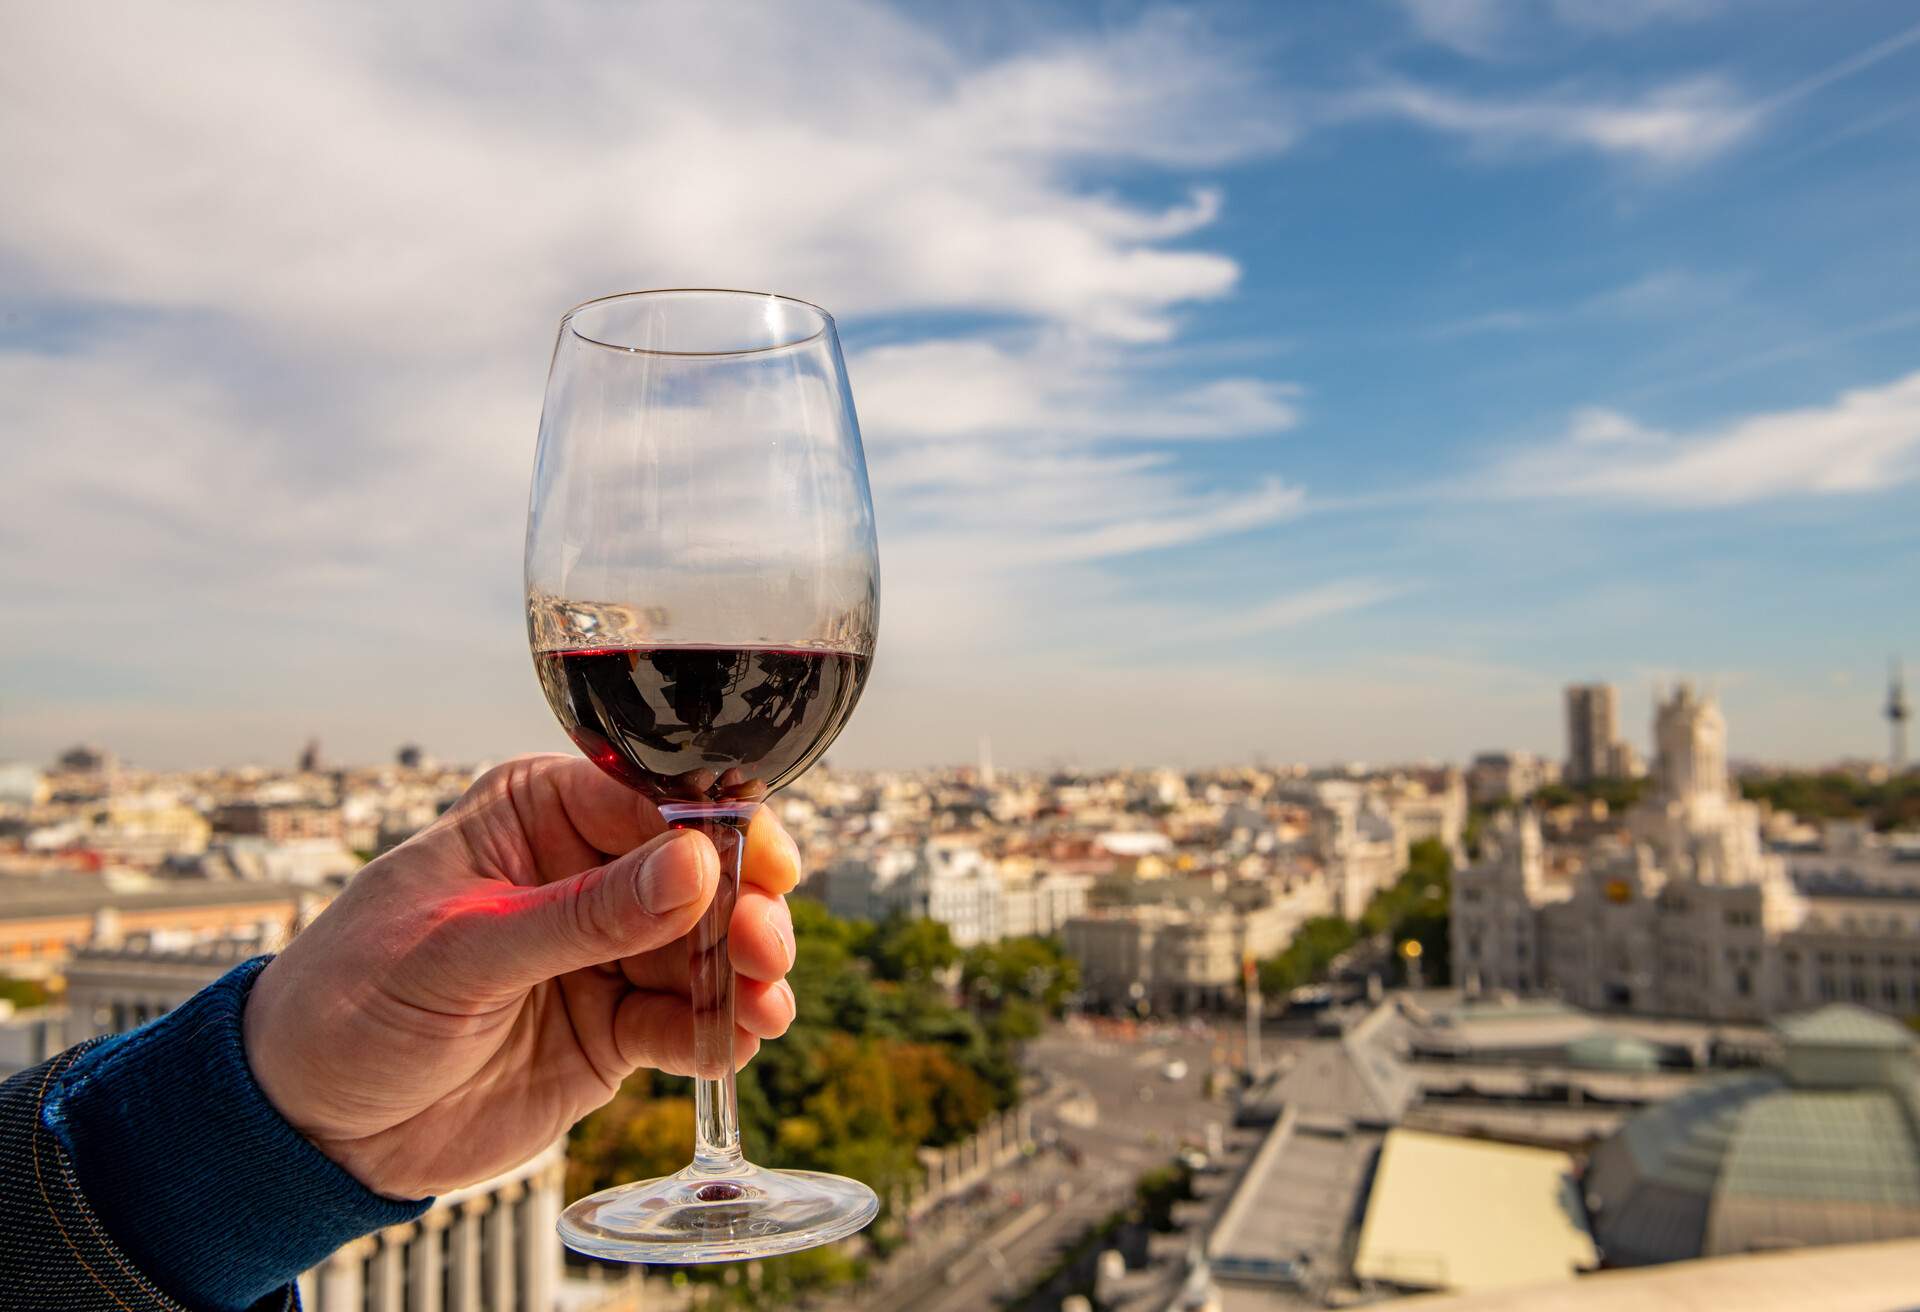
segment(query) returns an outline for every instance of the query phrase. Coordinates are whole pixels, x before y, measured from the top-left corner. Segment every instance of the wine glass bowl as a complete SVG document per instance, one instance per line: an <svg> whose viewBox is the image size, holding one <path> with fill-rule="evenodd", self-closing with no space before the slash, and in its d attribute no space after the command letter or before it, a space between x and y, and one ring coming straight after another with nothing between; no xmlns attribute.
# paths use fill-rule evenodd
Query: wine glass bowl
<svg viewBox="0 0 1920 1312"><path fill-rule="evenodd" d="M755 1168L741 1154L732 1072L733 972L726 945L748 822L766 797L817 761L852 714L870 665L878 613L878 558L863 453L834 323L823 309L791 298L737 291L676 290L622 294L580 305L563 318L548 379L528 522L526 582L529 634L541 687L561 724L588 759L657 806L668 825L702 829L718 850L724 878L689 944L697 1062L694 1162L677 1175L608 1189L568 1207L558 1226L567 1244L596 1256L653 1263L720 1261L771 1255L838 1239L871 1221L879 1202L867 1185L833 1176Z"/></svg>

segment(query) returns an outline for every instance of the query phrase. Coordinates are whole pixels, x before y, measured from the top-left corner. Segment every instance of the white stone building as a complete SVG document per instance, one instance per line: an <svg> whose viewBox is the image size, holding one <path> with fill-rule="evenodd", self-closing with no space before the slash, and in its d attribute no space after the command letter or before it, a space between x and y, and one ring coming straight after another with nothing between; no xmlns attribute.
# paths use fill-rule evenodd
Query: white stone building
<svg viewBox="0 0 1920 1312"><path fill-rule="evenodd" d="M1467 786L1471 803L1483 805L1523 800L1541 786L1559 781L1559 769L1556 763L1544 760L1527 751L1482 752L1475 756L1467 771Z"/></svg>
<svg viewBox="0 0 1920 1312"><path fill-rule="evenodd" d="M563 1139L522 1165L485 1182L441 1196L419 1220L391 1227L343 1246L325 1262L299 1277L302 1306L312 1312L383 1312L387 1309L437 1309L441 1312L557 1312L570 1305L595 1309L616 1302L605 1288L588 1291L587 1299L562 1299L562 1247L554 1229L562 1203L565 1161Z"/></svg>
<svg viewBox="0 0 1920 1312"><path fill-rule="evenodd" d="M1304 919L1328 913L1331 902L1329 884L1319 879L1301 879L1289 885L1276 880L1227 881L1216 876L1204 895L1177 900L1144 900L1106 906L1068 920L1061 931L1066 952L1080 964L1083 987L1094 1007L1126 1007L1142 1001L1157 1012L1185 1012L1240 1004L1245 959L1270 957L1285 948ZM1189 880L1153 880L1142 885L1189 884Z"/></svg>
<svg viewBox="0 0 1920 1312"><path fill-rule="evenodd" d="M1716 705L1683 684L1656 710L1656 787L1626 817L1627 840L1600 843L1569 882L1549 879L1538 827L1526 813L1495 828L1485 859L1454 877L1450 942L1455 974L1467 987L1551 991L1582 1007L1751 1023L1834 999L1852 1001L1900 1016L1920 1012L1920 899L1880 890L1803 892L1790 878L1784 860L1762 847L1760 809L1738 797L1728 778L1725 723Z"/></svg>
<svg viewBox="0 0 1920 1312"><path fill-rule="evenodd" d="M843 918L878 921L896 913L911 918L928 918L946 924L956 945L965 948L1002 939L1002 886L997 864L983 853L975 841L960 835L935 835L916 848L884 847L863 855L846 857L824 872L827 905L834 914ZM1030 906L1022 911L1030 918L1037 914Z"/></svg>
<svg viewBox="0 0 1920 1312"><path fill-rule="evenodd" d="M1392 807L1354 781L1326 780L1313 785L1311 845L1323 864L1333 895L1335 914L1356 920L1376 892L1391 885L1406 868L1410 843L1406 829Z"/></svg>
<svg viewBox="0 0 1920 1312"><path fill-rule="evenodd" d="M1015 858L999 863L1000 893L999 923L1002 937L1050 936L1058 933L1067 921L1086 912L1093 880L1086 875L1063 870L1048 869L1027 858Z"/></svg>
<svg viewBox="0 0 1920 1312"><path fill-rule="evenodd" d="M1465 778L1458 772L1451 769L1429 782L1409 781L1391 793L1389 804L1406 843L1436 841L1457 857L1463 850L1462 843L1469 807Z"/></svg>
<svg viewBox="0 0 1920 1312"><path fill-rule="evenodd" d="M1241 977L1243 931L1238 914L1228 907L1178 907L1148 904L1111 912L1089 914L1068 921L1063 930L1065 949L1080 964L1082 987L1095 1007L1116 1008L1143 1002L1154 1012L1186 1012L1223 1005L1237 995Z"/></svg>

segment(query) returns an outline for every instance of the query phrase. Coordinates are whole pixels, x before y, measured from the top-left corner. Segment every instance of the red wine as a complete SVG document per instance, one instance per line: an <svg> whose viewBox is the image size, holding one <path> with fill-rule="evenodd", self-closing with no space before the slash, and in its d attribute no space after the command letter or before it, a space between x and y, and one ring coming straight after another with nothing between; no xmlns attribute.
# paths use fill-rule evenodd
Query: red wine
<svg viewBox="0 0 1920 1312"><path fill-rule="evenodd" d="M548 702L578 747L603 770L657 802L754 802L805 770L828 747L851 714L866 677L868 657L847 652L749 647L668 646L607 648L539 653L535 661Z"/></svg>

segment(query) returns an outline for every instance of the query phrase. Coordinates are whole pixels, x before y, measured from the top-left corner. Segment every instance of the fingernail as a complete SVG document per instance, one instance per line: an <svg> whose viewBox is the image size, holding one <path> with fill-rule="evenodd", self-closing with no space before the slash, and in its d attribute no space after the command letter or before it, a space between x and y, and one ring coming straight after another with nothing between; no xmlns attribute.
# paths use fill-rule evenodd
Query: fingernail
<svg viewBox="0 0 1920 1312"><path fill-rule="evenodd" d="M640 900L648 912L657 915L673 911L696 901L703 891L705 862L691 839L677 839L654 852L644 862L638 878Z"/></svg>
<svg viewBox="0 0 1920 1312"><path fill-rule="evenodd" d="M788 1024L792 1023L797 1017L797 997L790 983L783 980L777 986L785 995L788 1005Z"/></svg>

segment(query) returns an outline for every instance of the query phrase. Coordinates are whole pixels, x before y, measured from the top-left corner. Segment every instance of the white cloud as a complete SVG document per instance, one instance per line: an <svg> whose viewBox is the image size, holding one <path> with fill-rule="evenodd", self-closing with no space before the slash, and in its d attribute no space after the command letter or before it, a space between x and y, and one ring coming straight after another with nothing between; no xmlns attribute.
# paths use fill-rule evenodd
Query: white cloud
<svg viewBox="0 0 1920 1312"><path fill-rule="evenodd" d="M1204 163L1284 142L1280 131L1210 132L1218 98L1248 84L1249 73L1168 21L973 67L881 7L844 1L806 7L648 4L597 9L436 6L170 11L128 4L78 18L49 6L13 24L14 67L0 90L0 112L22 129L0 137L0 170L35 183L12 189L0 243L28 256L51 293L152 303L212 305L301 334L353 335L377 344L424 337L465 349L497 336L501 322L546 318L569 300L622 285L727 280L794 291L852 313L934 306L1015 312L1129 340L1166 337L1171 306L1228 292L1238 271L1218 254L1162 248L1212 218L1217 193L1161 213L1072 187L1063 167L1084 154L1149 163Z"/></svg>
<svg viewBox="0 0 1920 1312"><path fill-rule="evenodd" d="M1350 94L1339 101L1339 112L1347 116L1398 118L1432 130L1463 137L1479 151L1490 154L1576 149L1666 166L1694 163L1720 153L1743 139L1758 124L1758 110L1742 101L1727 83L1714 77L1696 77L1629 97L1599 98L1572 92L1546 93L1501 99L1474 97L1405 81L1386 81Z"/></svg>
<svg viewBox="0 0 1920 1312"><path fill-rule="evenodd" d="M1588 407L1576 411L1570 419L1566 436L1567 443L1572 446L1617 446L1629 444L1651 444L1666 441L1664 435L1644 427L1630 417L1614 410L1600 407Z"/></svg>
<svg viewBox="0 0 1920 1312"><path fill-rule="evenodd" d="M873 348L854 356L849 363L864 425L889 437L950 437L968 434L1068 434L1091 438L1231 438L1286 430L1298 423L1298 387L1251 378L1227 378L1171 388L1141 374L1147 362L1136 353L1057 332L1017 343L982 337L932 339Z"/></svg>
<svg viewBox="0 0 1920 1312"><path fill-rule="evenodd" d="M1721 153L1753 134L1767 119L1821 91L1920 44L1920 23L1915 23L1765 97L1745 98L1721 77L1702 74L1631 96L1596 97L1577 88L1493 97L1473 97L1407 81L1386 81L1345 98L1342 111L1348 115L1396 117L1466 138L1485 153L1576 148L1668 166L1695 163ZM1412 22L1421 35L1464 54L1484 58L1510 56L1538 37L1543 23L1590 34L1621 35L1657 22L1696 21L1726 10L1725 0L1554 0L1546 7L1528 0L1401 0Z"/></svg>
<svg viewBox="0 0 1920 1312"><path fill-rule="evenodd" d="M8 716L8 750L43 751L66 723L149 757L204 758L230 726L226 751L279 752L320 727L344 753L376 751L403 731L459 755L554 739L521 653L519 545L543 369L559 312L574 301L627 286L765 285L827 304L855 330L901 317L850 362L879 497L887 573L886 646L970 661L1011 642L1036 672L1052 643L1125 639L1116 625L1128 585L1103 564L1277 522L1300 509L1302 491L1268 475L1196 480L1169 453L1187 439L1259 441L1296 424L1300 393L1246 361L1187 361L1178 374L1155 374L1141 345L1171 340L1187 308L1232 293L1239 266L1204 242L1228 199L1193 172L1285 146L1294 133L1251 61L1169 14L977 58L881 4L828 0L812 5L433 5L159 10L135 4L38 9L10 24L0 140L0 290L14 306L83 322L60 349L0 352L0 420L11 462L0 493L0 617L17 694L58 712ZM1141 204L1083 178L1109 168L1176 171L1174 199ZM65 652L84 631L102 669L79 681ZM927 321L944 325L931 342L900 336Z"/></svg>
<svg viewBox="0 0 1920 1312"><path fill-rule="evenodd" d="M1920 371L1879 387L1845 391L1830 404L1754 415L1699 433L1664 435L1612 411L1589 410L1578 413L1566 437L1541 449L1515 453L1492 472L1491 485L1502 495L1575 497L1665 506L1727 506L1789 496L1858 495L1890 490L1920 478Z"/></svg>

